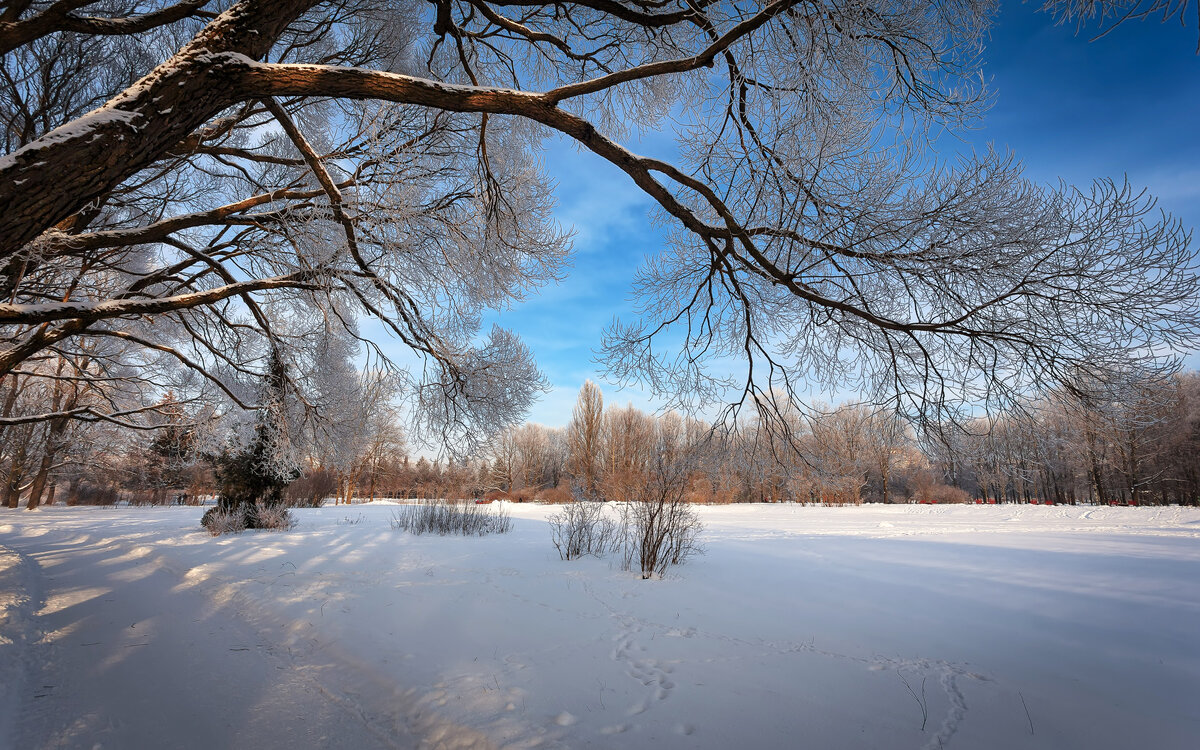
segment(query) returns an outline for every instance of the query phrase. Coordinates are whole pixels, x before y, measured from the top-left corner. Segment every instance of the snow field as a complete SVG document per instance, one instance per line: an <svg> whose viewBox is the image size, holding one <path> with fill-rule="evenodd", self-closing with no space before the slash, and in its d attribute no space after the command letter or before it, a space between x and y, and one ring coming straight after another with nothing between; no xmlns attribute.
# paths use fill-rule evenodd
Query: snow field
<svg viewBox="0 0 1200 750"><path fill-rule="evenodd" d="M1195 748L1200 737L1200 509L935 506L834 507L701 506L706 552L661 580L643 581L610 559L558 560L545 519L555 508L509 504L513 533L479 538L416 536L391 530L387 504L296 511L300 526L288 533L253 532L213 539L198 527L198 508L50 508L0 517L0 603L19 617L0 615L0 671L28 678L6 697L0 732L18 747L253 747L940 748Z"/></svg>

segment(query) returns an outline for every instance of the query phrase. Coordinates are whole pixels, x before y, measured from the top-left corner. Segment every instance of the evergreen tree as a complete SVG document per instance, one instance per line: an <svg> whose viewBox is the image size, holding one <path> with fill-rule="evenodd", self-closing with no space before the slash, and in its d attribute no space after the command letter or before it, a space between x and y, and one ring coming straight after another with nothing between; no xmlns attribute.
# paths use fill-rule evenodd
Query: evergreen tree
<svg viewBox="0 0 1200 750"><path fill-rule="evenodd" d="M210 529L215 513L229 513L241 515L245 528L261 528L259 509L276 509L284 504L284 489L301 475L286 451L288 431L286 404L286 366L278 351L273 349L268 366L262 402L251 442L241 449L226 448L214 461L215 476L219 490L218 505L205 513L201 524Z"/></svg>

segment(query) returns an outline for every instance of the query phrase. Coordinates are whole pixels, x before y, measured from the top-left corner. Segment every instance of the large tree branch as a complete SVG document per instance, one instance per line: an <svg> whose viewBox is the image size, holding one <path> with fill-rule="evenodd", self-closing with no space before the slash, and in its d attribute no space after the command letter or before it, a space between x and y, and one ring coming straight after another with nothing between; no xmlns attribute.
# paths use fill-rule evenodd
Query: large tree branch
<svg viewBox="0 0 1200 750"><path fill-rule="evenodd" d="M751 259L741 261L752 272L765 274L803 300L861 318L873 324L893 330L942 330L936 325L903 323L878 316L865 309L818 294L772 264L710 187L664 162L639 157L598 132L590 122L557 107L551 94L522 92L508 89L449 84L398 74L362 69L327 66L267 64L246 61L242 82L260 96L333 96L356 99L374 99L421 105L452 111L518 115L540 122L569 136L626 172L642 189L657 200L662 207L701 237L736 236ZM656 170L702 195L722 217L727 227L717 229L703 222L652 175Z"/></svg>
<svg viewBox="0 0 1200 750"><path fill-rule="evenodd" d="M11 426L69 419L88 422L104 421L135 429L157 429L168 425L143 425L126 421L123 417L162 410L161 403L149 406L112 412L104 412L91 405L56 411L10 417L0 417L0 426Z"/></svg>
<svg viewBox="0 0 1200 750"><path fill-rule="evenodd" d="M93 321L125 316L157 314L211 304L238 295L271 289L315 289L318 285L313 282L314 276L312 272L305 271L292 274L224 285L211 289L166 297L146 299L118 299L95 302L67 302L43 304L22 304L0 303L0 324L19 325L36 325L61 320Z"/></svg>
<svg viewBox="0 0 1200 750"><path fill-rule="evenodd" d="M97 35L120 35L140 33L187 18L207 4L212 0L187 0L147 13L121 18L92 17L71 15L71 11L87 4L93 0L60 0L34 16L20 20L10 20L0 16L0 55L6 54L35 40L56 32L63 31Z"/></svg>
<svg viewBox="0 0 1200 750"><path fill-rule="evenodd" d="M717 38L701 55L641 66L543 94L497 88L462 86L356 68L310 65L254 65L292 21L318 0L273 1L243 0L215 19L183 49L129 89L91 113L0 159L0 204L9 207L0 217L0 259L7 258L48 229L190 138L198 127L227 107L244 100L282 95L377 98L455 111L521 115L545 122L557 101L654 75L680 72L711 64L712 59L794 2L781 0ZM626 12L618 3L583 3L620 16Z"/></svg>
<svg viewBox="0 0 1200 750"><path fill-rule="evenodd" d="M102 107L0 159L0 204L6 207L0 215L0 259L8 257L49 228L80 210L84 205L108 193L115 185L158 159L226 107L243 100L230 85L230 59L220 53L236 51L242 60L264 57L289 24L319 0L242 0L217 17L176 54Z"/></svg>
<svg viewBox="0 0 1200 750"><path fill-rule="evenodd" d="M226 224L259 223L273 217L262 213L244 214L250 209L277 201L308 200L324 194L325 190L294 190L286 188L249 197L242 200L212 209L173 216L144 226L124 229L105 230L79 235L57 235L49 241L49 247L43 250L43 254L53 254L59 247L64 252L80 252L111 247L122 247L160 242L176 232L196 227ZM345 180L337 185L343 188L353 184L353 180Z"/></svg>

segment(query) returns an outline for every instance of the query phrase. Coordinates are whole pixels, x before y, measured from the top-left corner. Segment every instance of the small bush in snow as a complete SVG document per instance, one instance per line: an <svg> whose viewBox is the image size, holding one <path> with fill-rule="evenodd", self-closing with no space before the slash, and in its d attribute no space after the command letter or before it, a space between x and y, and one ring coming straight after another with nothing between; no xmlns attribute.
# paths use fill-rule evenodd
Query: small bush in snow
<svg viewBox="0 0 1200 750"><path fill-rule="evenodd" d="M265 507L256 505L245 504L232 509L223 508L219 506L211 508L205 512L200 523L213 536L219 536L226 533L239 533L249 528L283 531L289 530L296 525L296 521L288 509L282 506Z"/></svg>
<svg viewBox="0 0 1200 750"><path fill-rule="evenodd" d="M392 512L391 528L417 534L430 532L442 535L482 536L494 533L505 533L511 530L512 524L511 519L502 507L491 511L491 506L478 504L471 501L458 502L424 501L418 504L407 506Z"/></svg>
<svg viewBox="0 0 1200 750"><path fill-rule="evenodd" d="M604 554L617 538L617 522L607 515L603 503L591 501L577 501L568 503L558 512L548 517L553 543L563 560L572 560L587 555L599 557Z"/></svg>
<svg viewBox="0 0 1200 750"><path fill-rule="evenodd" d="M257 528L278 531L288 531L296 525L296 521L288 509L282 506L274 506L272 507L260 507L257 514L258 518Z"/></svg>
<svg viewBox="0 0 1200 750"><path fill-rule="evenodd" d="M649 483L646 489L624 507L619 539L623 568L631 571L636 563L644 580L656 574L661 578L668 566L683 564L691 555L703 552L697 538L704 527L691 505L682 499L682 491L667 488L665 483L659 485L659 491L654 491L654 483Z"/></svg>
<svg viewBox="0 0 1200 750"><path fill-rule="evenodd" d="M243 513L238 510L227 510L215 507L207 510L202 519L202 524L212 536L218 536L227 533L241 533L246 527Z"/></svg>
<svg viewBox="0 0 1200 750"><path fill-rule="evenodd" d="M689 556L703 552L698 540L703 525L687 498L688 478L694 466L694 457L680 449L672 435L665 432L659 435L656 455L639 481L634 484L630 501L624 505L618 537L624 570L631 570L637 565L644 580L656 574L661 578L668 566L682 564Z"/></svg>

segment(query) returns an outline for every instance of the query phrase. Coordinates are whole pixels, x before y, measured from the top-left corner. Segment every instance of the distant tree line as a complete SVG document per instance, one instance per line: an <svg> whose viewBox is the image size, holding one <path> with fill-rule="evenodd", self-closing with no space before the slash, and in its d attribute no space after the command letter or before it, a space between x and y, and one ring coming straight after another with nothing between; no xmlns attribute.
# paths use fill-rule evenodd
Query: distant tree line
<svg viewBox="0 0 1200 750"><path fill-rule="evenodd" d="M986 502L1200 504L1200 373L1187 373L1140 386L1129 400L1087 407L1063 394L1028 402L1021 411L918 433L896 416L866 404L813 405L767 424L752 419L730 431L672 412L651 415L631 406L605 406L599 387L585 382L567 426L558 429L531 423L513 425L497 434L484 455L445 461L410 455L399 413L389 406L389 389L380 379L327 364L326 391L307 398L327 413L290 448L297 478L283 492L289 505L308 506L385 498L503 498L518 501L623 500L637 495L662 472L663 445L671 445L671 471L689 503L792 502L829 504ZM201 419L210 409L167 394L155 407L158 430L131 430L110 422L42 421L0 427L0 486L6 506L54 502L105 504L121 501L150 504L196 503L221 493L220 467L230 451ZM34 408L47 394L22 391L9 380L2 396L10 414Z"/></svg>
<svg viewBox="0 0 1200 750"><path fill-rule="evenodd" d="M798 411L785 430L755 421L731 431L716 430L708 423L669 412L652 416L630 405L604 407L599 389L590 382L584 384L570 422L562 429L528 423L508 429L496 439L490 458L490 488L517 499L537 498L552 487L579 499L622 500L631 496L657 472L662 435L669 435L685 459L679 478L689 502L701 503L774 502L811 502L840 505L891 501L966 499L965 494L940 482L919 448L913 431L897 418L860 403L821 409L821 418L803 418Z"/></svg>
<svg viewBox="0 0 1200 750"><path fill-rule="evenodd" d="M1029 404L1025 414L988 420L982 419L929 441L925 452L947 481L988 502L1017 502L1167 504L1200 504L1200 374L1191 371L1163 381L1141 384L1128 399L1087 407L1063 394Z"/></svg>
<svg viewBox="0 0 1200 750"><path fill-rule="evenodd" d="M895 415L866 404L852 402L835 407L811 406L778 423L751 422L729 432L671 412L651 416L631 406L604 408L598 387L585 383L569 424L560 429L529 423L507 429L495 441L488 468L489 488L519 500L546 499L551 488L584 499L623 500L653 471L655 436L665 432L679 436L690 458L684 478L691 503L807 502L837 505L870 502L996 502L1164 504L1200 504L1200 373L1187 373L1141 384L1129 400L1087 406L1065 394L1038 399L1003 417L975 419L918 434Z"/></svg>

